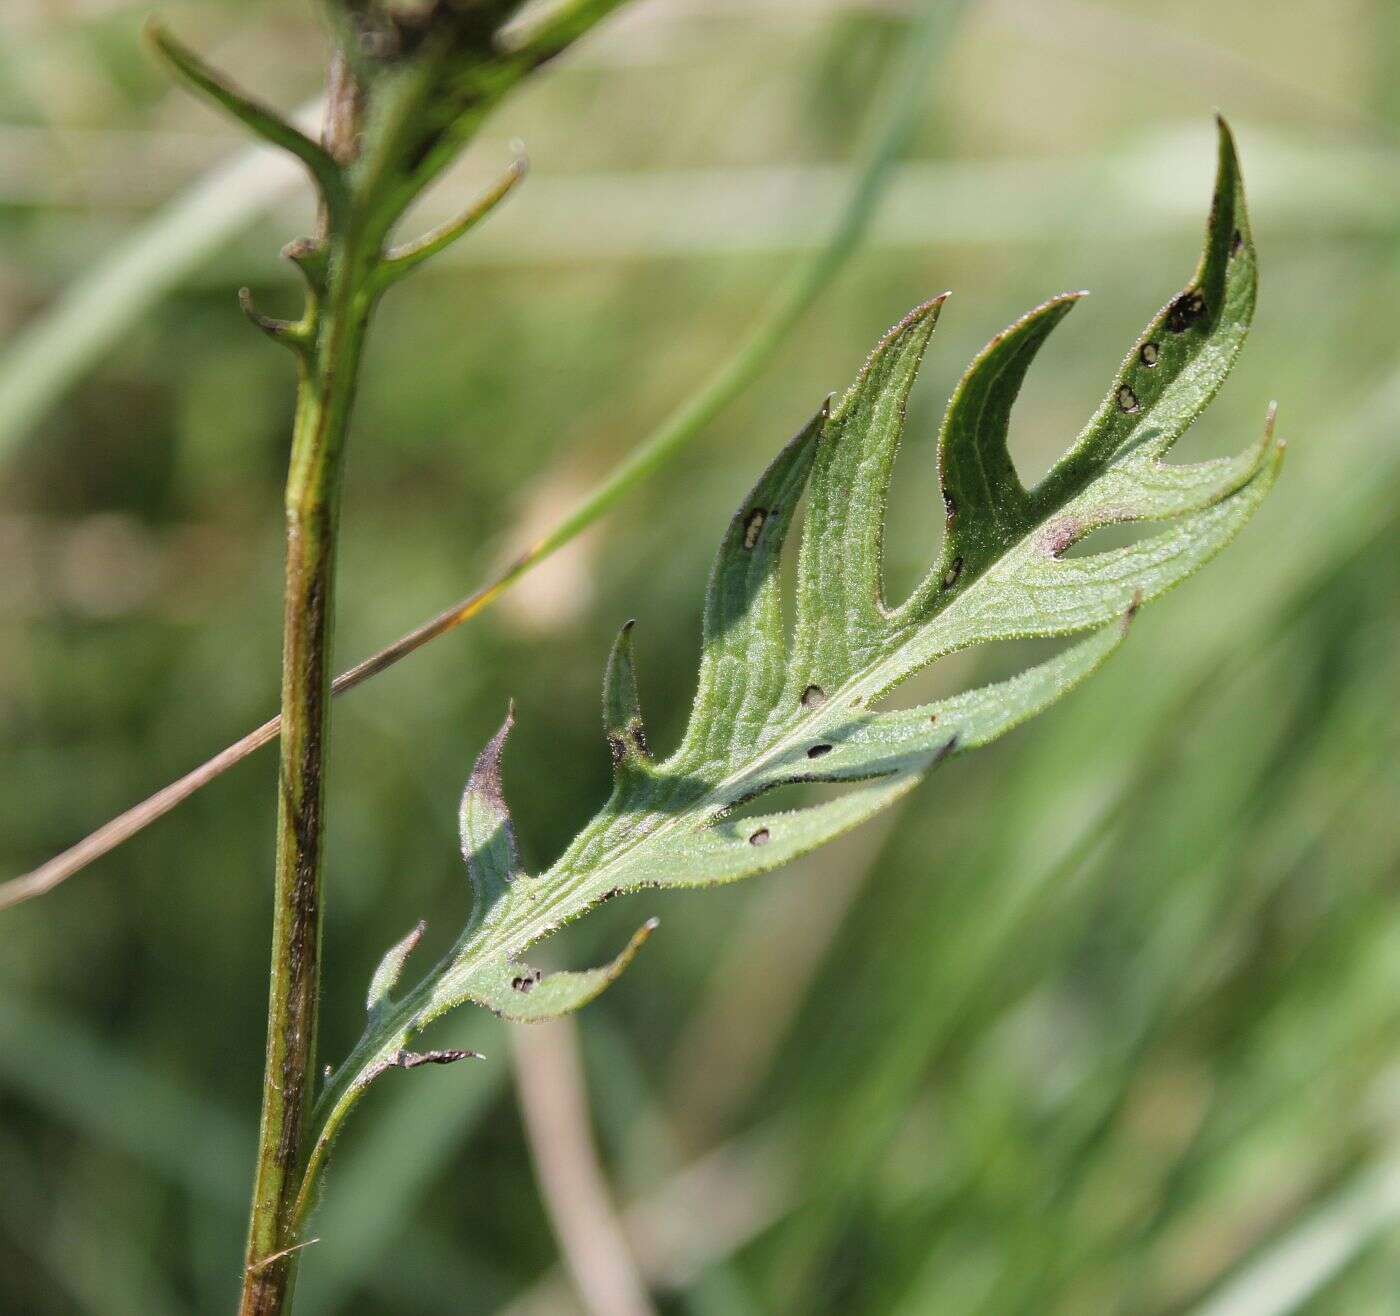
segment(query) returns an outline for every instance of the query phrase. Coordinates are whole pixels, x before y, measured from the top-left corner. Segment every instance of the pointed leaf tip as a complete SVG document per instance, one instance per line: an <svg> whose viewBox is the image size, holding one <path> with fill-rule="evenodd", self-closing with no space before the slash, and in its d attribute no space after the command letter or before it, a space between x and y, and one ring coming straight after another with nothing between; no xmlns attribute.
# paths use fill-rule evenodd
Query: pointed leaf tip
<svg viewBox="0 0 1400 1316"><path fill-rule="evenodd" d="M797 574L794 670L802 675L791 684L793 696L810 684L826 689L849 664L878 643L887 623L882 574L884 517L896 453L905 427L908 399L947 293L943 293L915 307L882 337L822 428L807 492L808 502Z"/></svg>
<svg viewBox="0 0 1400 1316"><path fill-rule="evenodd" d="M462 797L459 816L462 853L467 864L474 897L473 919L483 918L500 898L509 884L521 871L513 825L503 794L500 770L502 752L515 720L513 700L500 729L479 754Z"/></svg>
<svg viewBox="0 0 1400 1316"><path fill-rule="evenodd" d="M250 288L244 287L239 288L237 295L240 308L248 320L271 339L287 347L305 358L312 346L311 337L304 324L267 316L256 309Z"/></svg>
<svg viewBox="0 0 1400 1316"><path fill-rule="evenodd" d="M420 920L413 930L387 951L372 977L367 995L366 1008L371 1017L383 1011L391 1004L390 995L402 974L406 961L418 944L426 929L426 921Z"/></svg>
<svg viewBox="0 0 1400 1316"><path fill-rule="evenodd" d="M929 298L913 308L891 332L891 334L927 318L932 318L936 320L946 302L952 295L952 290L946 290Z"/></svg>
<svg viewBox="0 0 1400 1316"><path fill-rule="evenodd" d="M500 803L504 807L501 787L500 764L504 747L515 722L515 707L512 699L500 728L478 755L467 783L466 794L474 793Z"/></svg>
<svg viewBox="0 0 1400 1316"><path fill-rule="evenodd" d="M615 773L620 774L630 767L635 768L649 762L650 754L639 700L631 638L636 621L630 620L624 624L615 640L605 668L603 695L604 729Z"/></svg>
<svg viewBox="0 0 1400 1316"><path fill-rule="evenodd" d="M1233 131L1225 117L1217 111L1214 116L1217 129L1217 173L1216 182L1217 190L1221 190L1227 183L1232 189L1239 186L1240 169L1237 144Z"/></svg>
<svg viewBox="0 0 1400 1316"><path fill-rule="evenodd" d="M473 1000L504 1018L516 1022L540 1022L573 1012L594 999L620 976L660 922L652 917L638 928L618 955L607 964L588 970L544 973L517 960L504 960L475 972L457 988L461 998Z"/></svg>
<svg viewBox="0 0 1400 1316"><path fill-rule="evenodd" d="M945 291L915 306L890 328L875 345L854 382L831 413L833 421L840 421L857 406L861 398L881 393L888 386L891 378L898 378L903 384L902 392L906 395L943 308L952 292Z"/></svg>
<svg viewBox="0 0 1400 1316"><path fill-rule="evenodd" d="M938 574L940 582L975 574L1027 532L1034 521L1030 496L1019 478L1008 444L1011 411L1030 366L1051 333L1084 294L1069 291L1047 301L995 336L969 366L950 398L938 440L939 477L946 518L945 542Z"/></svg>
<svg viewBox="0 0 1400 1316"><path fill-rule="evenodd" d="M499 206L524 179L528 172L528 162L524 156L517 155L492 185L488 188L459 214L415 240L394 246L385 253L378 265L376 279L379 287L386 288L455 242L473 229Z"/></svg>

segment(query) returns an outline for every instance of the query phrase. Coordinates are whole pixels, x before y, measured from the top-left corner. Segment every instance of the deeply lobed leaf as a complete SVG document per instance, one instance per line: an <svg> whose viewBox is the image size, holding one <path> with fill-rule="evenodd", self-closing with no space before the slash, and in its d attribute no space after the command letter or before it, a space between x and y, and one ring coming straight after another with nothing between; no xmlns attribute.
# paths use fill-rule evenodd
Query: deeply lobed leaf
<svg viewBox="0 0 1400 1316"><path fill-rule="evenodd" d="M940 297L919 306L882 338L844 398L820 411L770 464L727 528L708 584L697 695L681 744L664 762L652 761L642 718L628 623L608 659L603 720L616 774L611 797L551 868L536 877L522 873L498 771L511 716L480 756L463 799L460 829L473 895L472 915L452 951L399 1003L388 996L416 935L392 950L376 977L366 1035L328 1088L311 1176L357 1094L433 1017L469 1000L512 1019L540 1019L579 1007L616 978L654 925L646 925L611 965L580 973L539 974L521 956L558 927L612 896L644 888L714 885L767 871L853 827L909 790L946 758L987 743L1049 705L1093 671L1121 642L1138 607L1179 582L1227 544L1256 510L1275 478L1281 453L1269 422L1261 439L1237 457L1184 465L1167 464L1168 451L1222 385L1247 334L1255 303L1256 268L1234 143L1222 121L1216 185L1201 263L1189 284L1144 330L1083 433L1037 487L1024 487L1006 446L1011 407L1036 353L1078 297L1051 299L996 337L972 363L950 400L937 444L946 526L942 556L907 599L893 607L882 593L882 537L887 496L910 390L944 302ZM1089 637L1012 679L909 710L879 711L878 702L909 676L957 650L994 640L1089 633ZM845 794L793 810L736 818L736 807L779 785L810 781L856 783ZM1165 522L1167 528L1126 547L1068 558L1065 551L1098 528L1124 521ZM803 495L807 500L797 569L795 626L786 634L779 568L782 551Z"/></svg>

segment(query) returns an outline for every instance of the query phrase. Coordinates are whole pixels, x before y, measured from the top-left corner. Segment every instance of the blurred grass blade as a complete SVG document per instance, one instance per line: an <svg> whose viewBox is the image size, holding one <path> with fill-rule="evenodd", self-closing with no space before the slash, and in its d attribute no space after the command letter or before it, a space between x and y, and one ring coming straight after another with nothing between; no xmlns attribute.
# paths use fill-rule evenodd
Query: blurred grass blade
<svg viewBox="0 0 1400 1316"><path fill-rule="evenodd" d="M62 1118L84 1136L117 1149L165 1175L201 1204L228 1210L233 1221L244 1206L244 1167L254 1130L201 1094L197 1095L130 1057L127 1051L57 1011L37 1009L8 991L0 1002L0 1075L7 1090ZM102 1077L100 1086L91 1082L94 1074Z"/></svg>
<svg viewBox="0 0 1400 1316"><path fill-rule="evenodd" d="M510 1032L516 1094L536 1180L563 1259L589 1316L657 1316L615 1211L611 1190L593 1138L586 1080L576 1031L571 1020L558 1020L544 1028L513 1027Z"/></svg>
<svg viewBox="0 0 1400 1316"><path fill-rule="evenodd" d="M0 360L0 461L6 460L52 406L139 319L182 282L190 270L304 182L299 163L271 146L243 150L169 204L107 259L67 289L25 328ZM319 98L298 109L291 121L311 133L319 123L323 105Z"/></svg>
<svg viewBox="0 0 1400 1316"><path fill-rule="evenodd" d="M913 25L880 102L871 139L847 203L827 243L800 264L732 356L692 396L683 402L553 529L477 590L336 678L332 692L343 694L481 612L525 574L587 529L681 451L768 366L787 337L860 240L918 118L930 69L941 52L967 0L957 0L926 9ZM178 237L194 260L253 216L253 209L229 210L249 181L232 170L228 187L207 185L214 194L198 206L194 195L99 276L49 313L0 365L0 460L8 439L39 416L76 374L100 354L132 318L175 282L180 271L160 262L167 241ZM0 910L44 894L132 837L239 762L278 737L281 718L273 717L205 762L30 873L0 883ZM279 170L279 192L296 181L296 166L268 152L253 153L259 168ZM199 214L206 206L224 212L224 227L212 241ZM158 288L149 281L155 268L168 278Z"/></svg>

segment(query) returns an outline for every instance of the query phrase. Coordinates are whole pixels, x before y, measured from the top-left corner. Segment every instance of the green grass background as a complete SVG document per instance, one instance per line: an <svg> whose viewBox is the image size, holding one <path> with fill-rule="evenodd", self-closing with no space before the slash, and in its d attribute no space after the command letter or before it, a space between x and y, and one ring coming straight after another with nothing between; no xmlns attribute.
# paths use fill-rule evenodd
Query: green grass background
<svg viewBox="0 0 1400 1316"><path fill-rule="evenodd" d="M984 340L1047 295L1091 288L1033 372L1014 419L1014 452L1029 479L1070 443L1140 326L1190 275L1208 203L1216 106L1237 130L1262 268L1257 328L1231 382L1180 452L1197 456L1244 447L1275 397L1290 451L1281 485L1234 548L1139 620L1129 644L1086 688L1003 742L943 769L884 821L776 875L720 892L616 901L560 940L559 956L585 964L654 912L662 927L634 967L579 1020L597 1141L614 1194L687 1241L652 1260L663 1313L1199 1313L1203 1316L1400 1313L1400 521L1400 18L1389 0L972 0L930 75L920 129L865 244L759 381L653 482L478 620L338 703L332 745L323 1053L337 1059L357 1034L365 982L384 947L426 916L429 954L448 942L467 905L454 808L476 750L517 700L505 781L528 861L547 863L598 804L609 779L597 708L602 662L618 624L634 616L643 697L660 745L681 726L693 686L705 570L730 511L767 458L910 305L952 287L910 417L886 548L892 589L909 587L938 550L933 438L946 393ZM452 600L543 530L721 361L836 210L909 6L824 0L643 0L505 107L426 209L444 210L527 144L533 176L481 233L391 295L373 332L348 470L337 650L345 666ZM26 870L265 717L276 704L282 476L293 391L289 361L241 320L232 293L245 281L272 312L296 303L275 251L308 222L295 193L188 268L0 449L0 877ZM0 916L0 1311L162 1314L228 1310L237 1283L263 1042L275 758L264 752L53 895ZM343 1139L304 1265L299 1313L575 1311L526 1153L501 1024L460 1015L432 1043L479 1046L486 1064L386 1076ZM0 13L0 351L241 143L212 114L168 86L137 40L145 4L20 0ZM315 94L321 38L308 4L171 2L162 15L245 83L287 107ZM965 686L1018 662L1011 648L958 658L938 679Z"/></svg>

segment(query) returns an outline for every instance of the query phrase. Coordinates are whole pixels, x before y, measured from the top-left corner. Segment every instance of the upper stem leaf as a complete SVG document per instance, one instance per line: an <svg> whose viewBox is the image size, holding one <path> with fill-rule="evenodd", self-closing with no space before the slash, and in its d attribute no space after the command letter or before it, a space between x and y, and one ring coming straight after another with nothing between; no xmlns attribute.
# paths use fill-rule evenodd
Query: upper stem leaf
<svg viewBox="0 0 1400 1316"><path fill-rule="evenodd" d="M1189 285L1151 321L1116 374L1107 397L1068 452L1034 489L1022 484L1006 444L1011 407L1033 357L1079 295L1054 298L1013 325L979 354L953 393L938 441L939 475L948 524L943 554L906 601L890 608L881 588L884 512L910 390L943 304L942 296L917 307L881 340L844 398L822 409L773 460L729 522L707 590L697 691L688 726L670 757L651 763L642 727L627 626L613 647L604 687L604 727L618 769L611 797L553 865L536 877L521 872L498 767L510 718L480 756L463 802L461 835L476 900L459 942L417 988L371 1026L328 1090L321 1113L323 1150L368 1077L433 1017L468 999L513 1018L536 1019L578 1007L621 972L649 925L611 965L579 974L540 975L521 962L527 949L607 898L634 890L722 883L771 869L854 826L909 790L947 757L986 744L1055 701L1098 667L1123 640L1139 607L1179 582L1226 545L1255 512L1274 481L1282 452L1270 416L1261 438L1236 457L1180 466L1163 458L1220 387L1247 333L1255 302L1256 266L1233 143L1222 121L1216 186L1201 263ZM877 702L911 675L956 650L998 639L1085 633L1088 637L1010 679L914 708L882 712ZM737 807L780 785L810 781L858 783L844 794L788 811L738 816ZM1099 527L1122 521L1160 521L1165 529L1122 548L1067 557L1067 550ZM787 633L779 568L783 546L804 495L807 503L796 576L796 625Z"/></svg>

